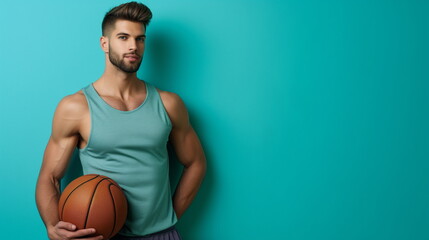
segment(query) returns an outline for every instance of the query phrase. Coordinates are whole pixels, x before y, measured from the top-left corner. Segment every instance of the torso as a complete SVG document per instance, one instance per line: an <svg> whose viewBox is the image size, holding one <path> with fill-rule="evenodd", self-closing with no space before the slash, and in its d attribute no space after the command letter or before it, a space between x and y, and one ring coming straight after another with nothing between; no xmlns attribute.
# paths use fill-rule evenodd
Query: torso
<svg viewBox="0 0 429 240"><path fill-rule="evenodd" d="M81 115L82 117L78 127L79 131L79 140L77 144L78 148L81 149L85 147L89 138L91 125L90 113L88 107L86 98L82 90L80 90L74 94L77 100L82 106L82 110ZM146 89L144 92L130 101L125 103L117 99L111 97L101 96L105 102L114 108L123 111L128 111L132 110L136 108L142 104L146 97ZM157 89L160 94L162 100L165 104L166 99L164 96L167 92ZM168 114L168 110L166 106L166 108Z"/></svg>

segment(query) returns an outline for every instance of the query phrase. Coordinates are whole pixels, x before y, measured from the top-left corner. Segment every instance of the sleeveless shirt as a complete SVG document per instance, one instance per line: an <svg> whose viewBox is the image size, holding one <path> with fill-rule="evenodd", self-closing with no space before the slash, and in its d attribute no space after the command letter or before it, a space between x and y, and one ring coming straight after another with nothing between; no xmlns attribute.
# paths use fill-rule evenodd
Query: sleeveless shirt
<svg viewBox="0 0 429 240"><path fill-rule="evenodd" d="M89 107L91 123L89 139L86 146L78 151L84 174L98 174L110 177L120 185L127 198L128 204L128 213L126 223L119 233L126 236L141 236L157 232L172 226L178 221L173 206L169 178L169 161L167 149L167 143L172 126L157 89L149 83L143 81L146 86L146 99L135 109L128 111L122 111L114 108L104 101L94 88L92 83L82 89Z"/></svg>

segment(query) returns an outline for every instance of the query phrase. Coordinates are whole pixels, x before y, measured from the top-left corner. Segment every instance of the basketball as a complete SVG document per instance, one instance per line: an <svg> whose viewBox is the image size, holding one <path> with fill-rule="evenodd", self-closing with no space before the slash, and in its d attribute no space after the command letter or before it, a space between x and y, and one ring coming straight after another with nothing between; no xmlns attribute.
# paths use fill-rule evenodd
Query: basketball
<svg viewBox="0 0 429 240"><path fill-rule="evenodd" d="M111 238L121 229L124 224L126 219L128 206L126 198L119 185L114 181L108 177L95 174L89 174L80 177L70 182L61 194L59 202L59 217L61 221L73 223L77 229L95 228L96 232L93 236L103 235L104 239Z"/></svg>

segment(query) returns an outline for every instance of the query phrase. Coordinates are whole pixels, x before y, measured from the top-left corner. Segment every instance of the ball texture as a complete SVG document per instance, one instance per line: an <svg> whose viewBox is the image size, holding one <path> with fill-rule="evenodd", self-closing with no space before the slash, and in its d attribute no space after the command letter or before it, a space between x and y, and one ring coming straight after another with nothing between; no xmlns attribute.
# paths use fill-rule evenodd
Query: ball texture
<svg viewBox="0 0 429 240"><path fill-rule="evenodd" d="M127 214L128 207L126 198L119 185L113 180L105 176L94 174L89 174L80 177L74 180L65 188L60 197L59 204L59 217L61 221L73 223L78 229L95 228L97 232L93 235L103 235L104 239L111 238L121 229L125 222Z"/></svg>

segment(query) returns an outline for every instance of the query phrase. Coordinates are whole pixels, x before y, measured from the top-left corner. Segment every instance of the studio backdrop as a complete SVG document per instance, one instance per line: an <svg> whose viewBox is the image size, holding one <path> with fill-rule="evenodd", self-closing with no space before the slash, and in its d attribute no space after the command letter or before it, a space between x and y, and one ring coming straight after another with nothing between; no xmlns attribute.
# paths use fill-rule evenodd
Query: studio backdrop
<svg viewBox="0 0 429 240"><path fill-rule="evenodd" d="M190 120L204 147L208 164L207 175L196 198L177 226L185 240L281 239L296 240L359 240L363 239L408 240L429 239L429 7L428 1L408 0L389 1L293 0L186 0L180 1L148 0L143 2L153 11L153 18L147 30L146 51L138 77L164 90L179 94L188 108ZM35 203L35 187L45 148L51 132L53 114L58 103L63 97L74 93L100 77L104 69L104 56L99 44L102 19L107 10L125 1L61 1L17 1L8 0L0 2L0 160L0 227L1 239L48 239ZM181 168L175 159L174 152L170 152L172 188L177 182Z"/></svg>

